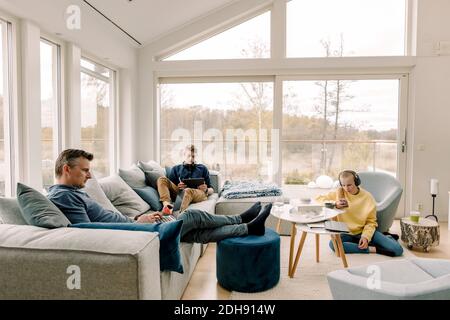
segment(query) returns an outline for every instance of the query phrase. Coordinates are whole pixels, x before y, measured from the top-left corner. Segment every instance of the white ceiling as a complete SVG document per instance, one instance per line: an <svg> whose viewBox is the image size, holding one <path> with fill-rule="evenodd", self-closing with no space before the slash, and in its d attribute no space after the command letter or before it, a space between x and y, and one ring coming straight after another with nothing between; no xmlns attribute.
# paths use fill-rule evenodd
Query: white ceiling
<svg viewBox="0 0 450 320"><path fill-rule="evenodd" d="M127 67L134 64L136 60L136 49L140 46L82 0L0 0L0 11L18 18L23 18L35 23L48 35L71 42L83 49L85 53L90 53L119 67ZM86 0L138 41L144 46L161 37L190 23L234 2L247 0L131 0ZM69 30L67 26L68 8L72 4L80 7L81 11L81 30Z"/></svg>
<svg viewBox="0 0 450 320"><path fill-rule="evenodd" d="M193 20L206 15L211 11L218 9L235 1L236 0L131 0L86 0L128 33L144 45L149 43L163 35Z"/></svg>

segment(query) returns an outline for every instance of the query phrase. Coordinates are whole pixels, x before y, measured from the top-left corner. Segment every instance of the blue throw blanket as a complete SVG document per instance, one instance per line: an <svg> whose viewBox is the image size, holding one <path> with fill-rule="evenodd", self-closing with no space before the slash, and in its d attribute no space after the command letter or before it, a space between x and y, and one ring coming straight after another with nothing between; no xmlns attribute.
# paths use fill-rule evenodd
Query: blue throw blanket
<svg viewBox="0 0 450 320"><path fill-rule="evenodd" d="M227 181L224 185L221 195L227 199L235 199L255 197L280 196L282 195L282 190L275 184L264 183L258 182L238 182L240 181L233 182Z"/></svg>

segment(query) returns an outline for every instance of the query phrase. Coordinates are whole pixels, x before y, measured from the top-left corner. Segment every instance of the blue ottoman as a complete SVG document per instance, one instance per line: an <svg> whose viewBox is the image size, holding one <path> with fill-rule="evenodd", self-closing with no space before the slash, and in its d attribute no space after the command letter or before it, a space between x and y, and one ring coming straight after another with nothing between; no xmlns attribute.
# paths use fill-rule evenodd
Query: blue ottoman
<svg viewBox="0 0 450 320"><path fill-rule="evenodd" d="M217 280L222 287L230 291L248 292L248 293L268 290L273 287L279 282L280 274L280 236L273 230L267 228L264 236L251 236L228 238L217 243L216 257L217 275Z"/></svg>

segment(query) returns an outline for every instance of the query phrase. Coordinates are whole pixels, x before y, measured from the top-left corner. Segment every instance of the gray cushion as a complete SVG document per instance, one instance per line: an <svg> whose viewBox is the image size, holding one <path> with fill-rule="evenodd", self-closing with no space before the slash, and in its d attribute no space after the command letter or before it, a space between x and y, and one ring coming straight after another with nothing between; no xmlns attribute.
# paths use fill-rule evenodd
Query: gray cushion
<svg viewBox="0 0 450 320"><path fill-rule="evenodd" d="M160 202L160 198L157 190L149 186L147 186L143 188L133 188L133 189L143 200L149 204L152 210L156 211L160 211L164 208L163 207L162 203Z"/></svg>
<svg viewBox="0 0 450 320"><path fill-rule="evenodd" d="M161 175L166 176L166 172L164 168L163 168L156 162L152 160L150 160L150 161L146 163L139 161L138 162L138 167L142 169L144 172L147 171L156 171L160 173Z"/></svg>
<svg viewBox="0 0 450 320"><path fill-rule="evenodd" d="M450 275L450 262L449 260L437 259L411 259L410 261L415 264L433 277L436 278L448 275Z"/></svg>
<svg viewBox="0 0 450 320"><path fill-rule="evenodd" d="M112 203L122 214L132 217L150 210L150 206L118 175L112 175L107 177L106 177L99 180L99 184L108 198Z"/></svg>
<svg viewBox="0 0 450 320"><path fill-rule="evenodd" d="M419 283L425 281L432 280L433 278L430 274L426 272L415 264L408 260L391 260L393 261L388 261L377 264L380 270L381 281L383 281L401 284L406 284ZM367 266L349 268L348 272L352 274L367 278L367 277L371 276Z"/></svg>
<svg viewBox="0 0 450 320"><path fill-rule="evenodd" d="M119 176L132 188L142 188L146 187L145 176L143 171L138 167L134 164L133 164L130 169L124 170L126 169L119 169Z"/></svg>
<svg viewBox="0 0 450 320"><path fill-rule="evenodd" d="M104 192L97 180L93 175L92 178L87 181L86 185L83 190L88 194L90 198L91 198L99 204L104 208L108 210L111 210L115 212L119 212L107 197Z"/></svg>
<svg viewBox="0 0 450 320"><path fill-rule="evenodd" d="M24 219L20 210L19 204L16 198L4 198L0 197L0 220L2 220L4 224L21 225L29 225Z"/></svg>
<svg viewBox="0 0 450 320"><path fill-rule="evenodd" d="M66 227L71 224L64 214L48 199L42 194L32 188L18 182L17 189L18 201L23 217L29 224L40 227L47 228L53 228Z"/></svg>
<svg viewBox="0 0 450 320"><path fill-rule="evenodd" d="M161 174L158 170L146 171L148 170L144 171L145 177L145 181L147 185L157 190L158 189L157 184L157 180L161 177L165 177L165 175Z"/></svg>

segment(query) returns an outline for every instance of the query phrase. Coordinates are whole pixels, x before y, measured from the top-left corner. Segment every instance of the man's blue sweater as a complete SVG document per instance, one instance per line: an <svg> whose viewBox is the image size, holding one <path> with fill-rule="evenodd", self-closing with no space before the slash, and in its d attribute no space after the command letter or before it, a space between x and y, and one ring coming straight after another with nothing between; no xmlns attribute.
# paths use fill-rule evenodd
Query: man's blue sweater
<svg viewBox="0 0 450 320"><path fill-rule="evenodd" d="M193 166L182 164L173 167L170 172L168 178L177 186L183 179L196 178L204 178L206 184L208 188L212 188L210 180L209 172L206 166L202 164L196 164Z"/></svg>
<svg viewBox="0 0 450 320"><path fill-rule="evenodd" d="M117 212L105 209L92 199L83 191L76 187L65 185L54 185L49 188L48 198L61 210L72 224L94 222L134 222L134 220Z"/></svg>

